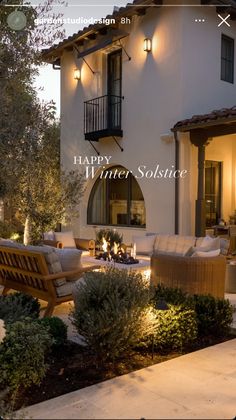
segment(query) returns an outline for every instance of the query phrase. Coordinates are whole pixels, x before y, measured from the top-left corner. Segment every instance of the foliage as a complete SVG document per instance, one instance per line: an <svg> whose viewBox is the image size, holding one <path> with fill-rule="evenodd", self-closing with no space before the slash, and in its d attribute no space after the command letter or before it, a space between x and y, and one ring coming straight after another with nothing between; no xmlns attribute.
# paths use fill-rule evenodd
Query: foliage
<svg viewBox="0 0 236 420"><path fill-rule="evenodd" d="M10 223L6 223L2 221L0 221L0 238L4 238L6 239L10 238L13 233L13 229L12 228L9 224Z"/></svg>
<svg viewBox="0 0 236 420"><path fill-rule="evenodd" d="M28 295L21 293L15 293L5 296L0 296L0 318L2 319L7 323L12 323L19 320L29 317L34 319L39 317L40 309L40 305L38 300Z"/></svg>
<svg viewBox="0 0 236 420"><path fill-rule="evenodd" d="M159 301L164 301L169 304L176 305L187 306L187 308L194 308L194 304L193 297L189 295L185 292L178 288L174 288L166 287L160 284L158 284L155 288L155 292L153 300L153 301L155 308Z"/></svg>
<svg viewBox="0 0 236 420"><path fill-rule="evenodd" d="M188 295L179 289L174 289L158 285L156 289L153 301L155 308L159 300L163 300L168 304L179 305L184 309L193 309L196 314L198 329L198 334L202 336L212 335L221 336L229 332L230 327L232 320L233 309L228 300L216 298L210 295L196 295L192 296Z"/></svg>
<svg viewBox="0 0 236 420"><path fill-rule="evenodd" d="M174 350L178 349L182 350L186 346L190 344L196 340L197 336L197 324L195 310L183 308L182 306L178 306L170 304L167 310L154 310L154 314L156 318L157 324L156 329L154 335L154 341L155 347L159 350Z"/></svg>
<svg viewBox="0 0 236 420"><path fill-rule="evenodd" d="M109 242L111 249L114 245L114 243L118 244L120 246L123 241L123 236L116 231L111 229L101 229L97 232L96 233L96 240L97 244L102 244L102 239L105 238L105 240Z"/></svg>
<svg viewBox="0 0 236 420"><path fill-rule="evenodd" d="M62 346L66 343L67 339L67 326L60 318L56 317L47 317L40 319L40 323L48 328L48 331L53 341L53 347L58 347Z"/></svg>
<svg viewBox="0 0 236 420"><path fill-rule="evenodd" d="M16 217L28 230L26 237L28 242L32 241L28 233L31 231L33 239L39 239L41 232L55 226L66 213L64 198L68 192L68 184L64 185L64 180L60 178L59 133L59 125L55 115L55 104L52 102L40 104L33 83L38 71L37 67L41 62L41 50L47 43L51 45L64 36L60 23L51 25L40 24L42 18L59 18L61 14L55 15L52 11L53 0L48 0L37 7L21 7L22 0L20 0L17 10L23 12L27 17L27 26L21 31L13 31L7 23L7 17L15 9L13 0L7 0L8 7L0 7L0 37L2 41L0 48L0 150L2 168L0 180L0 195L9 210L10 224ZM64 4L63 0L58 0L58 5ZM69 185L75 185L71 181ZM58 211L56 206L60 204Z"/></svg>
<svg viewBox="0 0 236 420"><path fill-rule="evenodd" d="M215 298L209 295L208 296L196 295L194 297L196 316L197 314L198 330L200 335L203 336L211 335L219 336L223 336L229 332L231 324L233 320L233 308L229 301L224 299Z"/></svg>
<svg viewBox="0 0 236 420"><path fill-rule="evenodd" d="M113 359L121 355L126 351L133 347L145 342L153 332L153 323L149 316L148 305L150 297L150 289L147 281L142 278L141 274L126 270L118 270L113 268L109 268L103 272L87 272L84 276L84 280L80 280L75 299L75 308L72 314L72 322L76 326L78 333L82 335L88 345L95 353L100 360Z"/></svg>
<svg viewBox="0 0 236 420"><path fill-rule="evenodd" d="M2 389L9 387L14 394L21 387L27 388L33 384L39 384L45 375L47 367L45 363L45 354L50 348L51 342L51 338L46 329L43 325L40 326L37 322L30 320L25 320L23 321L18 321L12 324L7 325L7 330L6 337L0 345L0 364L1 368L0 385Z"/></svg>

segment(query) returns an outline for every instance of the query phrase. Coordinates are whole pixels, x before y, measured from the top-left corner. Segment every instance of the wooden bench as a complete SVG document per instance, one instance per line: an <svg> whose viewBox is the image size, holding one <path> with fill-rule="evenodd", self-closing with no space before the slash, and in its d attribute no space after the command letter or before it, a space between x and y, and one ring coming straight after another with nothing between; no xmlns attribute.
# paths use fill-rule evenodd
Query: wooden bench
<svg viewBox="0 0 236 420"><path fill-rule="evenodd" d="M55 306L68 301L73 300L72 292L65 296L58 296L57 291L58 287L55 285L55 281L61 279L77 278L81 277L84 272L99 268L99 265L95 265L88 267L83 267L79 270L76 271L60 272L56 274L50 274L43 254L39 252L31 251L8 247L0 246L0 284L4 286L2 295L6 295L10 289L13 289L33 296L48 302L47 307L43 316L51 316ZM71 289L74 282L66 282L71 284Z"/></svg>

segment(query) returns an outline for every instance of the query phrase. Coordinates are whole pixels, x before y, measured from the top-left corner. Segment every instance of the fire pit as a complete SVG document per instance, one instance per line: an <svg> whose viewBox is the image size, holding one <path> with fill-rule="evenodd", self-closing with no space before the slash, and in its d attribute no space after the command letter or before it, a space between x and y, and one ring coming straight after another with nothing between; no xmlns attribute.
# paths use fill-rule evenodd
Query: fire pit
<svg viewBox="0 0 236 420"><path fill-rule="evenodd" d="M111 245L103 236L102 241L101 250L99 251L96 257L97 260L103 260L105 261L117 263L130 265L133 264L138 264L139 262L140 261L135 258L136 257L135 253L133 250L133 255L128 254L122 247L121 245L115 242L113 247L111 247Z"/></svg>

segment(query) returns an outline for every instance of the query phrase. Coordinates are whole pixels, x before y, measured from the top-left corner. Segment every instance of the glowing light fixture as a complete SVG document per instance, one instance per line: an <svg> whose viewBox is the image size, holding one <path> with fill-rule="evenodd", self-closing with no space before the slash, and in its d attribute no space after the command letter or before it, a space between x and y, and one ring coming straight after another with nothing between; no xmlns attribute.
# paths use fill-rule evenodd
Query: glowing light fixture
<svg viewBox="0 0 236 420"><path fill-rule="evenodd" d="M149 38L145 38L144 41L144 51L147 52L151 52L152 48L152 40Z"/></svg>
<svg viewBox="0 0 236 420"><path fill-rule="evenodd" d="M76 68L75 70L74 68L74 79L78 81L81 79L81 73L80 69Z"/></svg>

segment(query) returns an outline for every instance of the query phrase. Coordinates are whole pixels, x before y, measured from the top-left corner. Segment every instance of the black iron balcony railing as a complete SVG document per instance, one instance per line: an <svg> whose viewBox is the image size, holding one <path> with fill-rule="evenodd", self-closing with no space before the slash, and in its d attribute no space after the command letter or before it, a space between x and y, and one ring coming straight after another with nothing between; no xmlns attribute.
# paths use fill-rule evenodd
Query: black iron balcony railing
<svg viewBox="0 0 236 420"><path fill-rule="evenodd" d="M101 138L105 137L114 136L122 137L123 135L121 124L122 110L122 101L123 97L112 95L106 95L84 102L84 128L85 140L93 141L97 141Z"/></svg>

